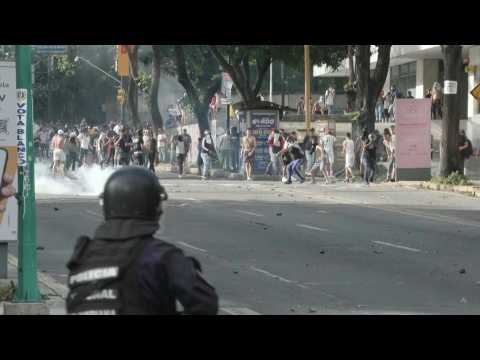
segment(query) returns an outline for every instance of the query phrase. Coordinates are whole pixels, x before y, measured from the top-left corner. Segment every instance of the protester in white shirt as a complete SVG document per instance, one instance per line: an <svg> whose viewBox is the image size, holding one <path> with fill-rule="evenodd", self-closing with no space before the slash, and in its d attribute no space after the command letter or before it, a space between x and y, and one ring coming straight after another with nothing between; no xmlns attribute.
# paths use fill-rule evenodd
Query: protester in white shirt
<svg viewBox="0 0 480 360"><path fill-rule="evenodd" d="M324 136L322 140L325 152L326 157L328 160L329 166L328 164L328 169L327 171L330 177L333 177L334 151L334 147L336 139L332 134L332 130L328 130L328 134Z"/></svg>
<svg viewBox="0 0 480 360"><path fill-rule="evenodd" d="M88 133L88 129L84 128L77 138L79 140L80 144L80 150L79 167L83 166L85 164L89 151L90 147L91 139L90 135Z"/></svg>

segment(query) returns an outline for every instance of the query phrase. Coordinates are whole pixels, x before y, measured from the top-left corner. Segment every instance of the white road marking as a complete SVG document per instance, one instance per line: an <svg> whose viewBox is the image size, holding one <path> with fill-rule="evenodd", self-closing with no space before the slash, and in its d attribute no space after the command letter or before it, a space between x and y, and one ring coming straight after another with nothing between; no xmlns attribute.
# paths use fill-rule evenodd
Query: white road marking
<svg viewBox="0 0 480 360"><path fill-rule="evenodd" d="M324 210L317 210L316 213L321 213L325 214L328 212Z"/></svg>
<svg viewBox="0 0 480 360"><path fill-rule="evenodd" d="M192 245L188 244L184 242L179 241L178 243L177 241L177 243L189 248L203 252L207 253L207 250L196 247Z"/></svg>
<svg viewBox="0 0 480 360"><path fill-rule="evenodd" d="M372 241L375 243L383 245L388 246L405 250L415 252L421 252L421 250L404 246L393 244L387 242L377 241Z"/></svg>
<svg viewBox="0 0 480 360"><path fill-rule="evenodd" d="M197 201L196 199L192 198L171 198L174 200L184 200L193 201Z"/></svg>
<svg viewBox="0 0 480 360"><path fill-rule="evenodd" d="M322 228L312 226L304 224L301 224L297 223L296 226L299 227L314 230L325 232L329 232L330 230Z"/></svg>
<svg viewBox="0 0 480 360"><path fill-rule="evenodd" d="M253 216L259 217L263 217L265 215L255 213L253 212L246 211L240 210L234 210L237 212Z"/></svg>
<svg viewBox="0 0 480 360"><path fill-rule="evenodd" d="M287 283L293 283L293 281L282 277L271 273L265 270L257 268L253 266L250 267L250 268L255 271L263 274L269 277L274 278Z"/></svg>
<svg viewBox="0 0 480 360"><path fill-rule="evenodd" d="M96 217L101 217L101 218L105 217L103 215L93 211L89 210L85 210L85 213L92 215Z"/></svg>
<svg viewBox="0 0 480 360"><path fill-rule="evenodd" d="M261 314L252 310L248 308L220 308L220 310L228 314L233 315L261 315Z"/></svg>

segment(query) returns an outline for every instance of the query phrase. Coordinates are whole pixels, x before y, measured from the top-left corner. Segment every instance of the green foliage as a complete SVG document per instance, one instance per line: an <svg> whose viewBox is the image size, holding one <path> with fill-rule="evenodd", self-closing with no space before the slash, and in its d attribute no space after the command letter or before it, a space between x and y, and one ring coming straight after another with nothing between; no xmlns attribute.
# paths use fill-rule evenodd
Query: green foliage
<svg viewBox="0 0 480 360"><path fill-rule="evenodd" d="M452 173L447 177L436 177L432 178L432 182L436 184L444 185L463 186L469 186L474 184L465 176L466 175L461 174L457 171Z"/></svg>
<svg viewBox="0 0 480 360"><path fill-rule="evenodd" d="M15 297L16 287L13 281L11 281L9 285L5 286L0 286L0 302L9 302L13 301Z"/></svg>
<svg viewBox="0 0 480 360"><path fill-rule="evenodd" d="M148 94L150 90L152 83L152 75L143 71L140 71L139 74L138 78L136 80L138 87L144 92Z"/></svg>
<svg viewBox="0 0 480 360"><path fill-rule="evenodd" d="M76 75L77 65L77 63L70 61L67 56L63 56L56 58L55 65L55 70L60 74L66 77L70 78Z"/></svg>
<svg viewBox="0 0 480 360"><path fill-rule="evenodd" d="M116 84L109 78L82 61L74 62L75 55L82 56L113 76L116 76L114 69L115 49L114 45L82 45L77 47L69 46L69 56L54 56L53 67L51 63L51 56L33 53L33 63L35 67L33 91L34 103L34 117L36 122L41 123L51 122L76 123L85 117L90 124L97 124L105 121L105 114L102 110L102 104L116 101ZM48 111L49 97L50 99L50 110Z"/></svg>

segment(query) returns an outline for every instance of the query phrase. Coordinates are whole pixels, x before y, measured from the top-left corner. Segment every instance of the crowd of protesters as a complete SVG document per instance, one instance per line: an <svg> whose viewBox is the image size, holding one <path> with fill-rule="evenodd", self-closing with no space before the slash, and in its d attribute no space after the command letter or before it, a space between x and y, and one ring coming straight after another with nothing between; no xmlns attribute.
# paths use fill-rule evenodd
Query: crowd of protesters
<svg viewBox="0 0 480 360"><path fill-rule="evenodd" d="M158 140L151 127L137 128L132 128L113 122L103 126L89 126L83 119L80 124L59 126L58 124L42 125L35 133L34 140L35 156L37 161L49 162L54 176L74 172L81 167L87 167L97 164L102 167L118 167L130 165L144 166L154 173L159 153L165 155L164 144ZM157 138L163 140L162 132Z"/></svg>

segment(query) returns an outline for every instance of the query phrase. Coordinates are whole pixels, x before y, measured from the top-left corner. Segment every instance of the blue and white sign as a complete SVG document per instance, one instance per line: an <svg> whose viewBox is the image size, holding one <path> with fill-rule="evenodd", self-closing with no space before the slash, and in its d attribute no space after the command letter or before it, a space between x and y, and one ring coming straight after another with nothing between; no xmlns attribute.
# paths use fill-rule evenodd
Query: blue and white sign
<svg viewBox="0 0 480 360"><path fill-rule="evenodd" d="M34 44L33 49L40 54L65 54L67 51L67 45L35 45Z"/></svg>

